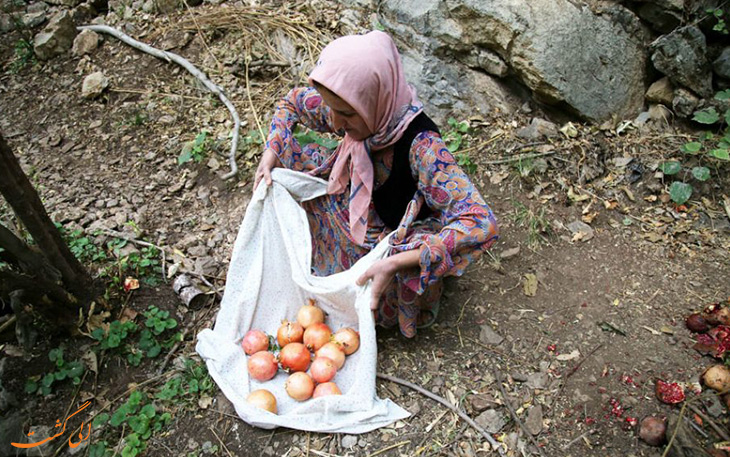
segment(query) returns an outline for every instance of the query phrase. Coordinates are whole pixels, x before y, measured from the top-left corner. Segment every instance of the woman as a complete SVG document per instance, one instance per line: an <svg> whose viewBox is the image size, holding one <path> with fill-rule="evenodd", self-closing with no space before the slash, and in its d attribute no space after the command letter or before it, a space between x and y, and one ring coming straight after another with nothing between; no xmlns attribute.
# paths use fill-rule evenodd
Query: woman
<svg viewBox="0 0 730 457"><path fill-rule="evenodd" d="M325 276L347 269L394 229L390 255L372 265L358 281L359 286L372 280L373 296L371 306L379 324L387 327L398 324L405 337L415 337L417 327L430 325L436 319L444 276L462 274L466 266L497 239L497 225L491 210L448 151L435 125L423 112L414 90L405 80L398 51L389 35L375 30L365 35L341 37L325 47L309 79L311 87L294 89L277 105L263 156L256 172L255 186L263 179L269 186L271 169L282 166L329 179L327 195L303 204L309 218L313 247L312 267L316 275ZM300 145L292 136L297 122L318 132L333 132L345 137L334 152L316 144Z"/></svg>

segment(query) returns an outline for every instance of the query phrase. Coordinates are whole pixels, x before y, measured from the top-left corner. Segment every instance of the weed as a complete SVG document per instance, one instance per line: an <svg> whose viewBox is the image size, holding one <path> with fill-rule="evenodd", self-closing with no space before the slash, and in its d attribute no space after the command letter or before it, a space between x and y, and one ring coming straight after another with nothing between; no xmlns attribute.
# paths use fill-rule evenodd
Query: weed
<svg viewBox="0 0 730 457"><path fill-rule="evenodd" d="M203 160L207 146L208 140L208 132L204 130L197 135L193 141L188 142L183 146L182 151L178 157L178 165L181 165L191 161L200 162Z"/></svg>
<svg viewBox="0 0 730 457"><path fill-rule="evenodd" d="M69 362L65 361L63 356L64 348L61 346L51 350L48 355L50 361L55 363L56 369L54 372L47 373L43 376L35 376L28 379L25 386L26 393L34 393L38 392L45 397L50 394L52 390L52 385L58 381L69 379L76 385L80 384L82 376L85 370L84 364L78 360Z"/></svg>
<svg viewBox="0 0 730 457"><path fill-rule="evenodd" d="M12 73L17 73L29 64L34 65L38 63L33 50L33 45L29 40L23 39L19 39L14 46L14 54L15 56L9 67L9 71Z"/></svg>
<svg viewBox="0 0 730 457"><path fill-rule="evenodd" d="M466 151L462 150L462 146L466 145L468 141L468 136L472 131L468 121L465 120L459 121L452 117L447 120L448 128L444 133L443 138L447 148L454 156L458 165L464 169L469 174L474 174L477 168Z"/></svg>
<svg viewBox="0 0 730 457"><path fill-rule="evenodd" d="M106 252L101 248L93 244L90 238L84 235L82 229L77 229L69 232L65 227L58 223L54 223L71 251L78 260L82 262L96 262L106 260L107 258Z"/></svg>
<svg viewBox="0 0 730 457"><path fill-rule="evenodd" d="M725 12L720 8L709 8L705 11L713 16L718 22L713 26L713 30L721 33L727 35L730 33L728 26L723 16Z"/></svg>
<svg viewBox="0 0 730 457"><path fill-rule="evenodd" d="M711 125L718 124L721 128L718 133L704 132L697 137L695 141L686 142L681 148L681 152L695 159L699 163L690 169L685 169L680 179L672 182L669 189L671 199L678 205L682 205L688 201L692 194L694 189L690 183L686 182L690 177L697 181L703 182L711 179L712 175L711 169L704 165L705 160L714 165L730 161L730 108L725 109L723 114L719 113L713 106L694 112L693 120L704 125ZM660 163L660 170L667 176L679 176L683 168L681 162L676 160ZM714 99L727 103L730 99L730 88L716 94Z"/></svg>
<svg viewBox="0 0 730 457"><path fill-rule="evenodd" d="M528 247L531 249L537 249L542 242L547 242L547 238L552 232L550 224L545 215L545 207L541 208L537 214L531 209L519 202L514 202L515 209L513 217L515 223L526 228L528 232Z"/></svg>

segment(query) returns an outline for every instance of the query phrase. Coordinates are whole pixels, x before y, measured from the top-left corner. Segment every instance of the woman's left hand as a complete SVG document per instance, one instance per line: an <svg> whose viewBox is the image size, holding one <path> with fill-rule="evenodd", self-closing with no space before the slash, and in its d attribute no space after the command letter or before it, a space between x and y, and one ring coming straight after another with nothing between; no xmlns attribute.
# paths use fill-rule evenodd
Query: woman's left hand
<svg viewBox="0 0 730 457"><path fill-rule="evenodd" d="M372 280L372 297L370 307L373 311L377 310L380 299L392 281L397 270L395 263L392 261L393 257L389 257L376 261L355 283L359 286L364 285L368 280Z"/></svg>

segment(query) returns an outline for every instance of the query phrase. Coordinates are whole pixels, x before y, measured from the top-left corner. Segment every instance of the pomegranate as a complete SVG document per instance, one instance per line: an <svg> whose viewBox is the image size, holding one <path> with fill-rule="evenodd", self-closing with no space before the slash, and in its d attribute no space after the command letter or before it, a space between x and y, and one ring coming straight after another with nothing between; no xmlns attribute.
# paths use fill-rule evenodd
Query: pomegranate
<svg viewBox="0 0 730 457"><path fill-rule="evenodd" d="M324 322L324 313L322 309L318 307L313 304L314 302L310 300L310 304L303 306L298 312L296 321L305 329L314 324Z"/></svg>
<svg viewBox="0 0 730 457"><path fill-rule="evenodd" d="M727 392L730 388L730 369L724 365L720 364L716 364L706 369L702 376L702 382L708 387L719 392Z"/></svg>
<svg viewBox="0 0 730 457"><path fill-rule="evenodd" d="M303 401L308 399L311 397L314 390L314 382L310 376L303 372L294 372L289 377L285 383L285 389L289 396L298 401Z"/></svg>
<svg viewBox="0 0 730 457"><path fill-rule="evenodd" d="M337 385L333 382L327 382L318 385L314 391L313 397L315 398L323 396L332 395L341 395L341 392Z"/></svg>
<svg viewBox="0 0 730 457"><path fill-rule="evenodd" d="M686 321L686 325L688 329L692 332L697 333L703 333L709 329L709 325L706 319L699 313L694 313L687 317Z"/></svg>
<svg viewBox="0 0 730 457"><path fill-rule="evenodd" d="M268 351L261 351L249 356L248 363L248 371L253 378L259 381L265 381L274 377L278 368L277 362L274 354Z"/></svg>
<svg viewBox="0 0 730 457"><path fill-rule="evenodd" d="M697 335L697 342L693 347L700 352L705 354L709 354L717 358L722 358L725 353L730 349L730 327L723 325L719 325L716 327L712 328L705 334Z"/></svg>
<svg viewBox="0 0 730 457"><path fill-rule="evenodd" d="M252 405L270 412L277 415L277 404L275 396L269 391L264 389L260 389L251 392L247 398L247 402Z"/></svg>
<svg viewBox="0 0 730 457"><path fill-rule="evenodd" d="M337 368L334 362L330 359L326 357L316 357L311 366L310 371L311 377L318 383L325 383L331 381L334 377L337 371Z"/></svg>
<svg viewBox="0 0 730 457"><path fill-rule="evenodd" d="M306 371L310 364L311 360L311 354L304 344L300 343L290 343L282 348L280 352L279 357L282 368L286 369L292 372Z"/></svg>
<svg viewBox="0 0 730 457"><path fill-rule="evenodd" d="M641 439L651 446L661 446L666 440L666 431L667 427L666 418L659 418L652 416L648 416L641 421L639 435Z"/></svg>
<svg viewBox="0 0 730 457"><path fill-rule="evenodd" d="M333 336L333 341L341 346L344 352L348 356L355 352L359 349L360 342L359 333L351 328L342 328L336 332Z"/></svg>
<svg viewBox="0 0 730 457"><path fill-rule="evenodd" d="M345 363L345 354L342 348L337 344L333 342L329 342L322 346L316 353L316 357L325 357L331 359L339 371Z"/></svg>
<svg viewBox="0 0 730 457"><path fill-rule="evenodd" d="M730 308L719 303L715 303L707 306L703 311L703 316L707 322L711 325L730 325Z"/></svg>
<svg viewBox="0 0 730 457"><path fill-rule="evenodd" d="M259 330L251 330L247 332L242 341L242 346L244 351L247 355L251 355L257 352L262 351L267 351L269 344L269 340L267 335L263 331Z"/></svg>
<svg viewBox="0 0 730 457"><path fill-rule="evenodd" d="M655 390L657 396L660 401L669 404L674 404L683 402L685 398L684 388L677 383L668 383L661 380L657 380Z"/></svg>
<svg viewBox="0 0 730 457"><path fill-rule="evenodd" d="M284 348L283 347L290 343L295 342L301 343L303 339L304 328L297 322L293 322L283 321L277 332L277 341L280 347Z"/></svg>
<svg viewBox="0 0 730 457"><path fill-rule="evenodd" d="M329 342L332 336L332 333L329 327L323 323L316 323L311 325L304 331L303 342L309 350L316 351L324 345Z"/></svg>

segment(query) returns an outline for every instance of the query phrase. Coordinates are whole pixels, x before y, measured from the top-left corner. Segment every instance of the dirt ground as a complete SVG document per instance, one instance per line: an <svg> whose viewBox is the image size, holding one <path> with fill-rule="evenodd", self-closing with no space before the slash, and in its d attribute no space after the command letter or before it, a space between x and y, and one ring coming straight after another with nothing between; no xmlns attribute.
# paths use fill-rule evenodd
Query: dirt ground
<svg viewBox="0 0 730 457"><path fill-rule="evenodd" d="M577 135L527 141L515 134L540 112L533 104L531 112L487 113L472 122L467 161L477 167L471 175L499 219L500 241L459 279L449 279L437 324L409 340L392 330L378 330L379 372L408 380L444 398L453 399L513 455L578 456L660 456L664 450L639 441L635 423L649 414L677 418L681 407L662 404L654 394L656 380L694 384L713 360L693 350L694 339L683 323L689 313L730 298L730 224L720 202L730 191L726 167L713 170L720 176L703 187L683 209L666 201L666 183L654 173L658 162L674 155L688 136L682 125L657 124L616 133L616 128L575 124ZM82 59L68 55L0 75L0 129L39 191L53 219L69 230L80 228L101 246L119 233L169 249L166 266L201 274L222 291L229 255L252 190L251 180L258 144L241 149L239 177L224 182L230 122L226 109L181 70L106 37L98 49ZM263 430L244 424L217 388L189 394L170 408L172 420L149 438L144 456L257 455L391 455L497 455L482 437L445 407L404 386L377 379L378 394L410 410L412 417L364 435L314 434L289 429ZM125 398L132 384L154 390L162 357L134 367L120 356L101 359L97 375L86 377L79 388L62 383L48 396L25 393L26 379L51 370L48 351L64 342L69 354L83 354L94 341L84 336L64 341L43 332L30 354L24 354L6 331L0 342L2 386L14 395L25 433L35 425L49 425L84 398L93 399L92 410ZM231 51L242 38L234 33L180 34L173 25L183 13L135 22L136 35L158 46L164 43L218 77L246 122L243 135L256 129L243 78L235 75L241 56ZM187 331L184 342L166 363L174 368L184 356L195 361L195 333L213 324L219 302L212 293L204 308L189 311L179 303L167 279L109 301L114 318L125 308L141 314L150 304L169 311ZM728 433L728 411L714 399L695 402L705 415L682 413L692 435L706 447L723 440L711 424ZM201 162L177 163L181 147L205 129L216 139ZM111 79L110 91L91 101L80 96L83 77L100 69ZM122 456L123 431L101 427L94 430L91 441L105 441ZM492 163L534 147L547 155L536 163ZM0 36L0 62L11 62L18 31ZM71 455L70 448L57 444L43 455ZM569 224L588 219L590 228L576 233ZM223 63L216 69L205 47L210 46ZM253 76L253 85L262 84L266 75Z"/></svg>

